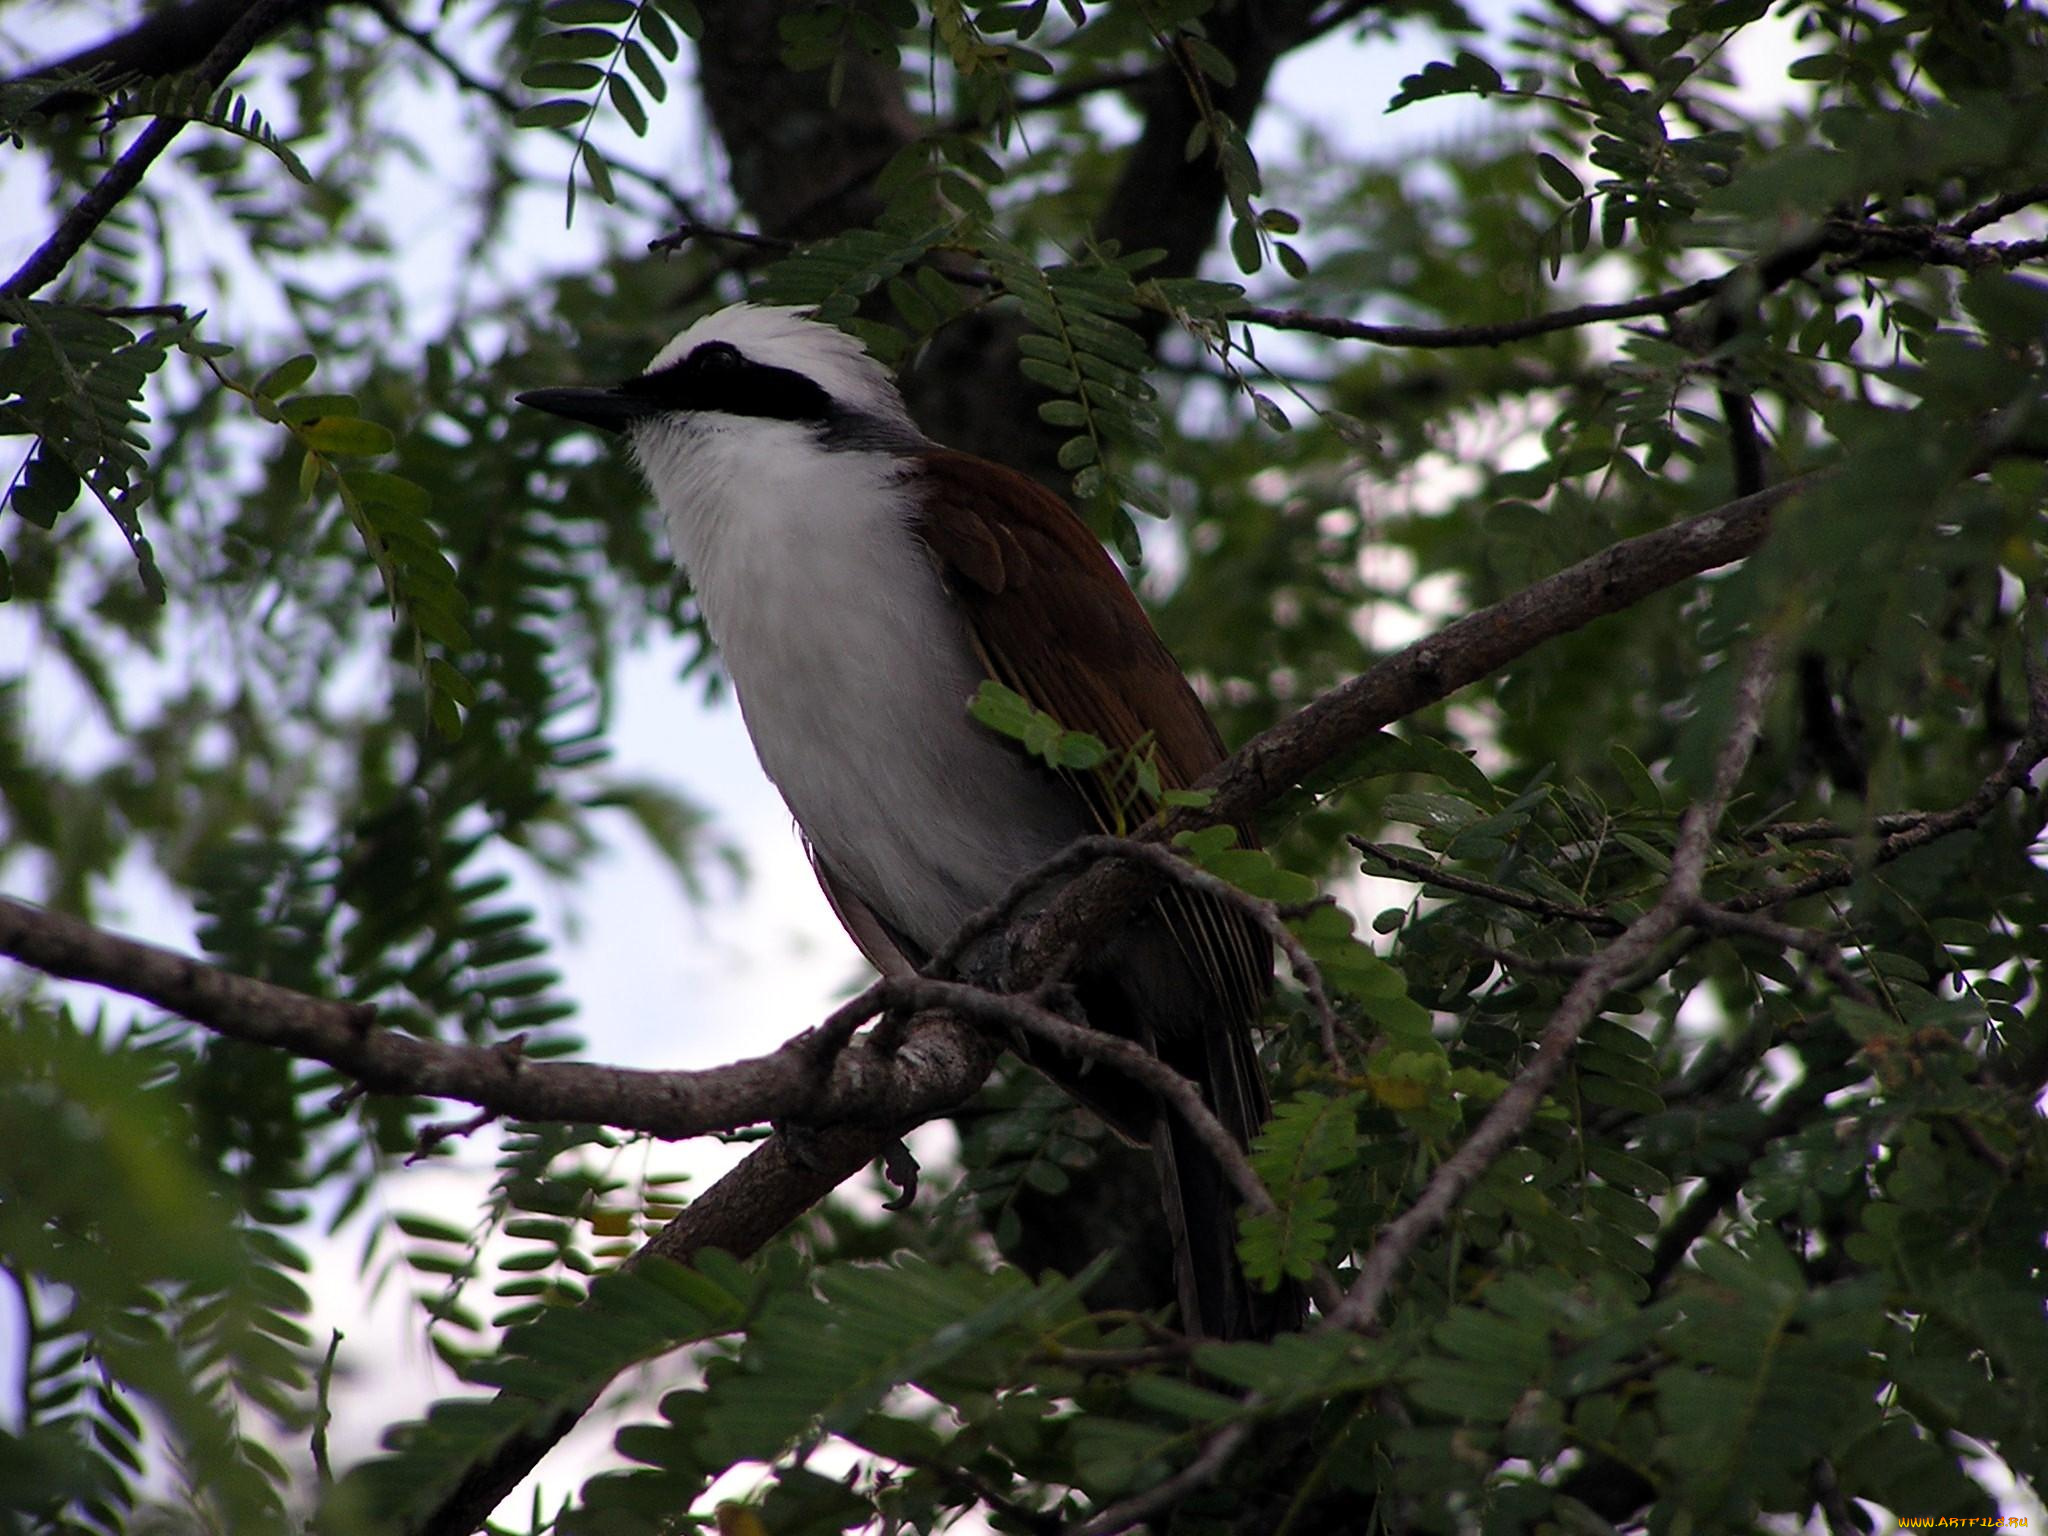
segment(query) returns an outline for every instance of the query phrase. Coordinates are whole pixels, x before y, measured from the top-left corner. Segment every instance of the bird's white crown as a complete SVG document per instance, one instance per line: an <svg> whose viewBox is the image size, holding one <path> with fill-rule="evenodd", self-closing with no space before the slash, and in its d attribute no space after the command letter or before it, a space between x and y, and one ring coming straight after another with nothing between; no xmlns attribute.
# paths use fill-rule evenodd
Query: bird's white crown
<svg viewBox="0 0 2048 1536"><path fill-rule="evenodd" d="M818 384L836 401L854 411L915 430L892 376L857 337L817 318L808 308L740 302L700 318L675 336L652 360L645 372L652 374L680 362L702 344L721 341L730 344L751 362L800 373Z"/></svg>

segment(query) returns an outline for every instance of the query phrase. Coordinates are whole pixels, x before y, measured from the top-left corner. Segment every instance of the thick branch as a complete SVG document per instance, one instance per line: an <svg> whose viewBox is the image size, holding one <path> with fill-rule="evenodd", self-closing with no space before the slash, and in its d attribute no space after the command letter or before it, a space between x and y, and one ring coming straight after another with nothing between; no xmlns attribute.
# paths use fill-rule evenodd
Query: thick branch
<svg viewBox="0 0 2048 1536"><path fill-rule="evenodd" d="M676 1139L782 1118L897 1126L925 1119L972 1093L988 1069L959 1025L927 1017L889 1054L858 1042L826 1058L817 1047L818 1036L910 999L897 995L916 982L881 981L840 1009L821 1031L804 1034L768 1055L701 1072L650 1072L584 1063L529 1061L514 1050L453 1043L379 1029L368 1006L332 1002L231 973L189 957L98 929L75 918L0 896L0 952L54 976L101 985L142 999L229 1037L327 1063L373 1092L450 1098L521 1119L601 1123Z"/></svg>
<svg viewBox="0 0 2048 1536"><path fill-rule="evenodd" d="M1545 642L1630 607L1691 577L1742 558L1761 546L1773 512L1812 481L1794 480L1612 546L1434 633L1321 696L1232 755L1199 786L1216 792L1198 819L1204 823L1243 819L1380 728L1499 670ZM1194 824L1195 817L1181 817L1170 830Z"/></svg>

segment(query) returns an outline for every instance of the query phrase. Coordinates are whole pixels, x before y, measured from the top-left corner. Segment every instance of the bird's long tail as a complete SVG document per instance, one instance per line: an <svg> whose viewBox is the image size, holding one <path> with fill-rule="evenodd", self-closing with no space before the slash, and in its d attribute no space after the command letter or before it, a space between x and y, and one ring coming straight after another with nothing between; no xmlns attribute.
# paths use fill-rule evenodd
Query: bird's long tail
<svg viewBox="0 0 2048 1536"><path fill-rule="evenodd" d="M1250 1280L1237 1253L1238 1215L1244 1201L1216 1158L1183 1115L1162 1104L1151 1142L1158 1165L1167 1223L1174 1240L1174 1269L1183 1326L1206 1337L1221 1339L1267 1338L1301 1326L1306 1301L1299 1287L1286 1281L1276 1290L1265 1290ZM1269 1112L1269 1101L1248 1031L1207 1031L1188 1046L1202 1046L1202 1061L1177 1061L1170 1045L1162 1057L1204 1088L1204 1096L1221 1125L1245 1149Z"/></svg>

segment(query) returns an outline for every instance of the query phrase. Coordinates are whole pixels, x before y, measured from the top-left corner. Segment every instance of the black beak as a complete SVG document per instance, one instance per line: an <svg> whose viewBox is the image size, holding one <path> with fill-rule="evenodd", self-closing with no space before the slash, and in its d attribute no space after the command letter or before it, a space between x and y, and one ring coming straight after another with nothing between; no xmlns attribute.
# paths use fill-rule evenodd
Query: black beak
<svg viewBox="0 0 2048 1536"><path fill-rule="evenodd" d="M620 432L639 420L658 412L659 407L646 399L615 388L563 387L529 391L515 396L519 403L607 431Z"/></svg>

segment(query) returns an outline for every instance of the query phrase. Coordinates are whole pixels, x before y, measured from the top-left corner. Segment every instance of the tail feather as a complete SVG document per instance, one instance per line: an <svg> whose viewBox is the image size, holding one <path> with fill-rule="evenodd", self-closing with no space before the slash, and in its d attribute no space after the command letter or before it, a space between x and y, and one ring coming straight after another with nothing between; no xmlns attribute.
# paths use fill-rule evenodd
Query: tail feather
<svg viewBox="0 0 2048 1536"><path fill-rule="evenodd" d="M1175 1275L1183 1326L1206 1337L1221 1339L1264 1339L1299 1327L1305 1315L1305 1296L1291 1281L1269 1291L1250 1280L1237 1253L1238 1214L1243 1201L1220 1164L1183 1116L1163 1108L1151 1139L1175 1250ZM1168 1063L1204 1087L1207 1104L1240 1147L1247 1147L1269 1112L1269 1100L1248 1030L1202 1032L1203 1063L1180 1062L1171 1048L1162 1053Z"/></svg>
<svg viewBox="0 0 2048 1536"><path fill-rule="evenodd" d="M1092 1086L1076 1090L1124 1134L1151 1146L1158 1169L1183 1328L1208 1338L1264 1338L1301 1326L1306 1299L1291 1281L1270 1292L1250 1281L1237 1254L1237 1228L1242 1199L1218 1160L1180 1113L1113 1070L1097 1068ZM1242 999L1220 997L1188 960L1176 936L1157 920L1140 922L1113 944L1079 989L1082 1006L1095 1026L1137 1040L1201 1089L1206 1103L1238 1147L1247 1149L1270 1112L1270 1102ZM1038 1059L1037 1064L1074 1086L1062 1063Z"/></svg>

